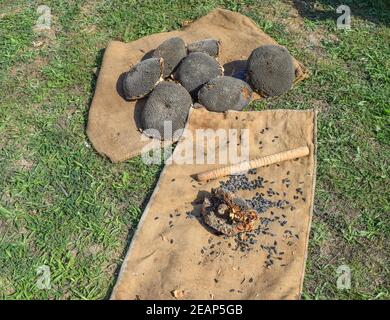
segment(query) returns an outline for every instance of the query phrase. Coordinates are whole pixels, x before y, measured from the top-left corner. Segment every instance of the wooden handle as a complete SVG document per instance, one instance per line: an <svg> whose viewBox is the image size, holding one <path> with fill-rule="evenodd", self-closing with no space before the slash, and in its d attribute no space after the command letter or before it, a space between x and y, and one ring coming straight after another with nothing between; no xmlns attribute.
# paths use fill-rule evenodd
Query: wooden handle
<svg viewBox="0 0 390 320"><path fill-rule="evenodd" d="M305 146L266 156L253 159L254 160L245 161L235 164L197 174L197 180L200 181L215 179L229 175L236 174L247 171L251 169L257 168L284 161L302 157L309 155L310 152L308 147Z"/></svg>

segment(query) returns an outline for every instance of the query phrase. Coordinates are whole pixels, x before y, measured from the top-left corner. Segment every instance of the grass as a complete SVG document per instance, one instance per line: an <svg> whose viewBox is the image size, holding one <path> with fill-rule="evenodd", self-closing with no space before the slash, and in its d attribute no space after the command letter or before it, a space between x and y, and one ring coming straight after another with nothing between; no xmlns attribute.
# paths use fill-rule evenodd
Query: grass
<svg viewBox="0 0 390 320"><path fill-rule="evenodd" d="M344 1L352 10L352 30L346 31L337 29L335 24L338 2L329 0L299 1L168 0L162 1L75 1L46 1L52 12L52 32L45 36L34 33L33 28L37 19L36 8L42 3L33 1L0 1L0 249L0 299L104 299L109 295L133 232L163 165L147 166L138 157L120 164L112 164L94 152L85 134L86 119L96 80L93 70L99 67L105 46L112 39L130 41L152 33L177 29L186 21L191 21L219 6L246 14L311 69L311 77L283 96L253 104L252 109L277 108L302 109L316 107L320 112L318 122L318 172L315 207L303 296L307 299L390 299L389 267L389 182L390 136L389 128L390 50L390 7L383 1ZM337 268L345 264L352 270L351 290L337 290ZM37 268L47 264L51 273L51 287L48 291L37 288Z"/></svg>

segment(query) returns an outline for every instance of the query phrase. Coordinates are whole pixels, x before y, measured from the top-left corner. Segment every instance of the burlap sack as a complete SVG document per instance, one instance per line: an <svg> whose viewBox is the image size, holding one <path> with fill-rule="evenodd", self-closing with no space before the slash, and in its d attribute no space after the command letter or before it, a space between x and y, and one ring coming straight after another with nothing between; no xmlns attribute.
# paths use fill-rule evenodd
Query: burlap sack
<svg viewBox="0 0 390 320"><path fill-rule="evenodd" d="M274 201L287 200L283 208L272 208L261 214L263 231L257 237L249 252L234 251L235 242L232 238L226 239L213 233L203 225L197 217L200 209L200 195L220 185L220 181L196 182L191 175L221 166L217 164L179 164L167 162L152 196L144 212L125 259L111 299L299 299L302 287L313 203L315 179L316 119L314 110L272 110L256 112L245 112L211 113L202 108L191 110L186 129L194 138L193 143L197 143L195 129L214 129L249 129L249 154L251 159L306 145L310 148L310 156L258 169L256 174L246 174L250 181L260 176L264 178L264 187L237 192L246 199L254 197L256 192L264 193L264 198ZM174 150L173 158L183 151L181 147L189 141L188 135L184 135ZM216 150L226 147L228 142L220 142L216 139ZM195 159L195 154L184 153L183 159ZM266 266L271 259L272 265Z"/></svg>
<svg viewBox="0 0 390 320"><path fill-rule="evenodd" d="M139 130L139 116L146 99L135 102L125 101L122 96L121 85L122 75L133 65L137 63L166 39L175 36L180 36L188 43L207 38L213 38L221 41L221 52L219 60L224 66L227 75L231 75L243 68L246 60L254 48L266 44L277 44L274 40L257 27L251 19L240 14L218 8L179 31L168 32L151 35L129 43L114 41L109 44L105 52L103 62L100 70L95 93L90 109L87 130L88 136L93 146L100 154L105 155L113 162L123 161L139 154L147 149L161 145L158 140L152 145L148 139L142 139L143 136ZM296 82L306 77L307 73L305 68L298 61L294 60L296 71Z"/></svg>

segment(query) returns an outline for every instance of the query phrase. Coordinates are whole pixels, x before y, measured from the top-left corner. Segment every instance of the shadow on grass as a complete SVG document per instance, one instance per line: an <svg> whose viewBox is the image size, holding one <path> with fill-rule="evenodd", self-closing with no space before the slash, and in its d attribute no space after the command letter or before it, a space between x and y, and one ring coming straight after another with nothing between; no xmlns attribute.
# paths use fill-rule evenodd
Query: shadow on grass
<svg viewBox="0 0 390 320"><path fill-rule="evenodd" d="M336 13L336 9L341 5L346 5L350 7L352 19L355 17L370 21L376 24L381 24L390 25L390 2L386 0L367 0L363 1L349 0L342 0L344 1L336 0L293 0L294 5L301 16L313 21L321 21L329 19L336 21L341 14ZM321 10L316 7L320 3L326 10Z"/></svg>
<svg viewBox="0 0 390 320"><path fill-rule="evenodd" d="M86 130L88 122L88 116L91 104L92 104L93 99L95 92L97 81L101 66L105 51L105 48L103 48L98 51L96 55L95 62L96 70L97 68L96 74L91 76L90 87L90 91L88 94L88 109L86 109L86 112L84 116L84 131L86 135Z"/></svg>

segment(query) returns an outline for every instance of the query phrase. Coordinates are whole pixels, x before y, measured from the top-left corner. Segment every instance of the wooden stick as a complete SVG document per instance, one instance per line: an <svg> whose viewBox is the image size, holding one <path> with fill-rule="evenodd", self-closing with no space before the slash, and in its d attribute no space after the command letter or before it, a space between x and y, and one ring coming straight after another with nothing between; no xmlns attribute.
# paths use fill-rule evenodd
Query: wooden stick
<svg viewBox="0 0 390 320"><path fill-rule="evenodd" d="M246 161L212 170L197 174L197 181L203 181L215 179L226 176L240 173L245 172L251 169L262 167L272 164L284 161L302 157L309 155L310 152L308 147L305 146L262 157L256 158L252 160Z"/></svg>

